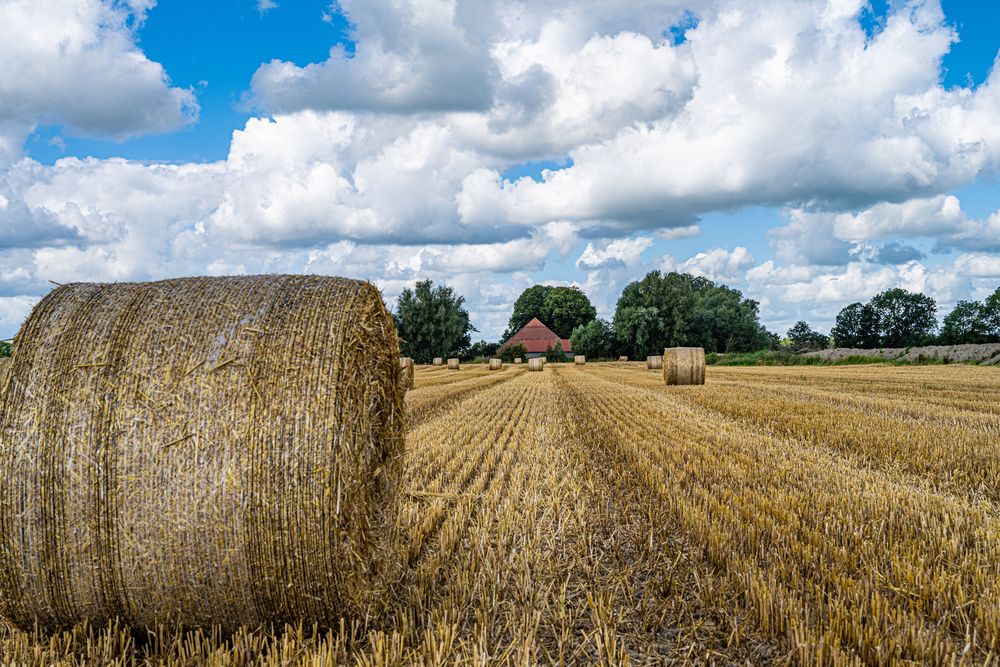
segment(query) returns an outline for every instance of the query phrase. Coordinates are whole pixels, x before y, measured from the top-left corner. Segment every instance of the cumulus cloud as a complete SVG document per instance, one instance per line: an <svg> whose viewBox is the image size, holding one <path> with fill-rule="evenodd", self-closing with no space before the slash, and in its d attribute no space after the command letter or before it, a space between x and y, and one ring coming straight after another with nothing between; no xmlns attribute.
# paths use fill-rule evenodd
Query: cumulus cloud
<svg viewBox="0 0 1000 667"><path fill-rule="evenodd" d="M619 239L600 243L589 242L576 262L577 267L586 271L596 271L602 269L616 269L636 266L640 261L640 256L651 244L654 239L647 237Z"/></svg>
<svg viewBox="0 0 1000 667"><path fill-rule="evenodd" d="M0 163L19 157L21 145L37 123L58 123L66 125L70 132L87 136L123 138L142 133L170 131L196 119L199 107L192 91L172 86L163 66L148 59L136 45L132 26L140 23L154 1L114 2L105 0L1 0L0 5Z"/></svg>

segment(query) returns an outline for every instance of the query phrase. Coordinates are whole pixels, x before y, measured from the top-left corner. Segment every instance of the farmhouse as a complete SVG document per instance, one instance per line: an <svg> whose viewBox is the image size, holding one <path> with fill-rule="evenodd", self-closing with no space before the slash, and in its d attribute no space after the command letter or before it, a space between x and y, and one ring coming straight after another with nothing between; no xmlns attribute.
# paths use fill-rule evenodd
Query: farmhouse
<svg viewBox="0 0 1000 667"><path fill-rule="evenodd" d="M540 357L544 355L547 349L555 347L557 343L561 345L563 351L567 356L572 354L571 340L560 337L536 318L533 318L523 327L502 345L498 348L498 352L520 343L526 348L526 358Z"/></svg>

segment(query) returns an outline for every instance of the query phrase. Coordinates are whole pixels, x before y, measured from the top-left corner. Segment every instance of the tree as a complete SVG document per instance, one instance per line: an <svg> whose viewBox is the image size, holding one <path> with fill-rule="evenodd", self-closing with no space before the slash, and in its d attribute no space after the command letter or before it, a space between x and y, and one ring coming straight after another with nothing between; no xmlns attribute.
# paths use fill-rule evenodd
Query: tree
<svg viewBox="0 0 1000 667"><path fill-rule="evenodd" d="M620 350L627 351L628 356L635 359L648 357L656 348L655 340L659 332L659 314L656 307L648 307L635 306L616 309L614 320L614 329Z"/></svg>
<svg viewBox="0 0 1000 667"><path fill-rule="evenodd" d="M505 363L513 363L514 359L518 357L523 359L527 353L526 347L521 343L517 343L500 351L499 356Z"/></svg>
<svg viewBox="0 0 1000 667"><path fill-rule="evenodd" d="M0 341L0 358L5 357L10 357L12 352L12 346L11 342L7 341Z"/></svg>
<svg viewBox="0 0 1000 667"><path fill-rule="evenodd" d="M498 344L482 340L473 344L463 351L460 357L463 361L469 361L478 358L491 358L496 355Z"/></svg>
<svg viewBox="0 0 1000 667"><path fill-rule="evenodd" d="M994 292L983 301L982 310L982 316L984 324L984 328L989 342L1000 342L1000 286Z"/></svg>
<svg viewBox="0 0 1000 667"><path fill-rule="evenodd" d="M524 291L515 302L506 332L502 338L505 342L533 318L537 318L561 338L568 338L576 327L588 323L596 318L596 310L586 295L576 287L556 287L544 285L535 285Z"/></svg>
<svg viewBox="0 0 1000 667"><path fill-rule="evenodd" d="M562 347L561 342L557 341L554 347L550 345L546 348L545 357L547 361L559 363L566 361L566 355Z"/></svg>
<svg viewBox="0 0 1000 667"><path fill-rule="evenodd" d="M863 347L861 343L862 337L861 326L863 303L855 302L841 309L836 317L835 324L830 331L836 347L853 348Z"/></svg>
<svg viewBox="0 0 1000 667"><path fill-rule="evenodd" d="M456 356L470 345L470 332L477 330L471 324L468 313L463 307L464 297L455 293L451 287L442 285L435 288L431 280L419 281L413 290L406 288L399 294L394 315L402 354L413 358L416 363L429 363L436 357Z"/></svg>
<svg viewBox="0 0 1000 667"><path fill-rule="evenodd" d="M871 300L870 304L878 316L880 339L880 345L884 347L904 347L922 345L931 337L937 326L936 315L936 305L933 299L923 294L911 292L901 288L894 288L880 293Z"/></svg>
<svg viewBox="0 0 1000 667"><path fill-rule="evenodd" d="M793 351L798 352L805 352L825 349L828 345L829 341L828 337L812 329L808 323L800 320L792 327L787 331L787 338L791 341Z"/></svg>
<svg viewBox="0 0 1000 667"><path fill-rule="evenodd" d="M614 344L614 330L609 322L599 319L595 319L587 324L579 326L573 331L571 338L572 348L575 354L583 355L591 359L610 358Z"/></svg>
<svg viewBox="0 0 1000 667"><path fill-rule="evenodd" d="M989 337L984 316L984 307L980 302L961 300L956 305L954 309L944 318L940 336L941 342L948 344L962 344L987 342Z"/></svg>

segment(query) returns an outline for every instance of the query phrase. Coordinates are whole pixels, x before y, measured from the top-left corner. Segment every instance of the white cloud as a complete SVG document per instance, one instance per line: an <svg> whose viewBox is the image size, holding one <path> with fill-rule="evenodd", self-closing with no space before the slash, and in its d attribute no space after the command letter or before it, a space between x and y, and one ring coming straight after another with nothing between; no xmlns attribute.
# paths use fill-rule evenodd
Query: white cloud
<svg viewBox="0 0 1000 667"><path fill-rule="evenodd" d="M731 251L724 248L718 247L699 253L676 266L675 271L708 278L714 281L729 282L736 282L741 281L746 271L754 265L754 259L746 247L738 246Z"/></svg>
<svg viewBox="0 0 1000 667"><path fill-rule="evenodd" d="M589 242L576 262L577 267L586 271L594 271L602 269L632 268L639 264L641 253L647 249L652 243L653 239L649 237L636 237L615 240L599 243Z"/></svg>
<svg viewBox="0 0 1000 667"><path fill-rule="evenodd" d="M148 59L137 46L130 25L141 23L153 0L126 3L103 0L0 0L0 164L18 158L22 143L37 123L64 123L72 133L88 136L122 138L142 133L173 130L195 120L199 111L193 92L172 86L163 66Z"/></svg>
<svg viewBox="0 0 1000 667"><path fill-rule="evenodd" d="M257 8L259 13L263 14L271 10L275 9L280 5L274 0L257 0Z"/></svg>

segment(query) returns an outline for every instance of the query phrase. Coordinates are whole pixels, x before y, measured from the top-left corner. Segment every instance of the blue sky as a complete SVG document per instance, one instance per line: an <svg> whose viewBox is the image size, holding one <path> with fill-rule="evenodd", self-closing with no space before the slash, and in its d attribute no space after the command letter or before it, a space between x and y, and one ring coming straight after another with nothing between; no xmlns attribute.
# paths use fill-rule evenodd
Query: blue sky
<svg viewBox="0 0 1000 667"><path fill-rule="evenodd" d="M425 276L453 284L466 295L483 337L499 336L516 293L537 280L580 285L608 317L623 285L654 268L692 271L734 285L761 302L764 322L781 332L800 316L825 329L841 306L898 283L936 296L943 314L957 299L978 297L999 283L1000 210L998 84L989 79L1000 44L1000 7L991 2L859 2L842 20L830 22L827 2L627 2L589 7L562 1L541 12L530 3L359 2L227 0L220 2L53 2L66 21L50 24L27 3L0 0L0 30L36 30L34 50L0 34L0 91L0 148L0 280L0 335L9 335L51 281L149 279L184 273L318 271L360 276L379 283L390 302L401 288ZM60 42L80 51L72 63L57 54ZM80 92L65 94L66 81L79 82Z"/></svg>

